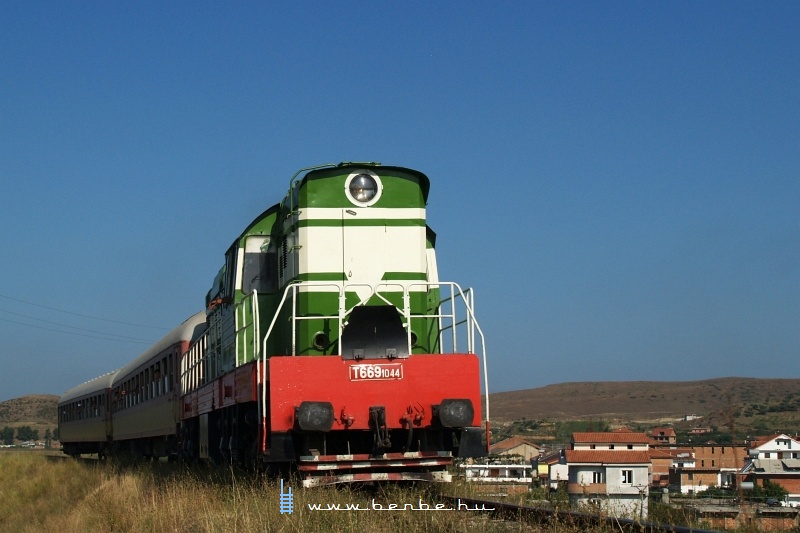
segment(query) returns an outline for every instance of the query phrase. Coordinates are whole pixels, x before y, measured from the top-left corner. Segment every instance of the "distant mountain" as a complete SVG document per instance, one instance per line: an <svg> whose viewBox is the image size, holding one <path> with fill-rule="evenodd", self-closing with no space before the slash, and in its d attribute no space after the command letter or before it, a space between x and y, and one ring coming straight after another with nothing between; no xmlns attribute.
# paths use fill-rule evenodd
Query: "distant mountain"
<svg viewBox="0 0 800 533"><path fill-rule="evenodd" d="M55 427L57 423L57 405L59 396L53 395L29 395L8 400L0 403L0 428L7 426L15 427L27 425L33 428L44 427Z"/></svg>
<svg viewBox="0 0 800 533"><path fill-rule="evenodd" d="M651 422L670 421L682 418L686 415L704 416L703 424L724 425L732 413L747 426L752 426L754 418L760 416L759 424L768 427L771 422L771 417L775 418L773 427L793 427L800 432L800 379L766 379L729 377L708 380L681 382L659 382L635 381L563 383L532 389L490 394L490 416L497 421L556 419L598 419Z"/></svg>

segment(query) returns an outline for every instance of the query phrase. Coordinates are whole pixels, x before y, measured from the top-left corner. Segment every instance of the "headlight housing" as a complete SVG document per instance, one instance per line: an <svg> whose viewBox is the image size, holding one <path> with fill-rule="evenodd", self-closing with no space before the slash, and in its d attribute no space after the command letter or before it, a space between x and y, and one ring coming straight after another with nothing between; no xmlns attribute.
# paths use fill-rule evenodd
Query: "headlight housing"
<svg viewBox="0 0 800 533"><path fill-rule="evenodd" d="M348 198L352 203L358 206L365 207L371 206L380 198L382 191L382 185L378 176L374 172L367 170L359 170L350 174L347 179L345 185L345 191Z"/></svg>
<svg viewBox="0 0 800 533"><path fill-rule="evenodd" d="M330 431L334 420L333 405L329 402L324 402L304 401L296 409L296 421L301 430L308 431L320 431L325 432Z"/></svg>
<svg viewBox="0 0 800 533"><path fill-rule="evenodd" d="M467 399L444 399L439 405L434 407L442 426L451 428L456 427L463 427L471 425L474 417L474 409L471 400Z"/></svg>

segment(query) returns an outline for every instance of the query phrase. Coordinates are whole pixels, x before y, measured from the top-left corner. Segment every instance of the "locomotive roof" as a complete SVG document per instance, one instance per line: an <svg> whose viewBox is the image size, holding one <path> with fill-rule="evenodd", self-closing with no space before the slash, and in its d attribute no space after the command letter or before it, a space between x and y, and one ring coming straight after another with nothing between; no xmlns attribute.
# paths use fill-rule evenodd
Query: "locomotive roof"
<svg viewBox="0 0 800 533"><path fill-rule="evenodd" d="M151 347L117 372L115 378L124 379L132 372L136 371L139 367L170 346L183 340L194 341L206 330L206 315L205 311L201 311L192 316L171 331Z"/></svg>
<svg viewBox="0 0 800 533"><path fill-rule="evenodd" d="M298 186L300 186L308 180L317 174L324 173L347 171L347 169L370 169L380 172L380 169L386 169L392 171L400 172L412 175L418 179L423 196L423 200L426 204L430 187L430 180L425 174L419 171L405 167L382 165L378 163L366 163L344 162L337 165L322 166L309 171L299 181ZM237 238L234 244L241 238L249 233L253 227L271 214L280 210L282 201L271 206L254 219Z"/></svg>
<svg viewBox="0 0 800 533"><path fill-rule="evenodd" d="M338 171L342 169L369 169L378 173L382 170L394 171L413 175L418 178L423 195L423 199L427 204L427 200L430 187L430 180L425 174L419 171L405 167L385 165L378 163L343 162L338 164L309 171L300 181L300 185L316 175L320 173L329 173L332 171Z"/></svg>

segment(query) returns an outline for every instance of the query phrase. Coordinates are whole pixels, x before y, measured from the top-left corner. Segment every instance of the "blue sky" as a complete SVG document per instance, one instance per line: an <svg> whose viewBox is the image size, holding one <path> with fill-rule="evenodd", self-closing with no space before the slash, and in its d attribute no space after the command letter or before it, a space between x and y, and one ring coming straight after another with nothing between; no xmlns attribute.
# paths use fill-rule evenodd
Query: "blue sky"
<svg viewBox="0 0 800 533"><path fill-rule="evenodd" d="M359 160L413 167L430 176L429 222L438 234L440 277L476 288L478 317L487 338L491 391L522 389L569 381L620 380L691 380L727 376L800 378L800 4L793 2L342 2L9 2L0 4L0 175L2 179L0 290L0 400L31 393L59 394L74 385L123 365L201 306L228 245L250 220L282 197L295 170L320 163Z"/></svg>

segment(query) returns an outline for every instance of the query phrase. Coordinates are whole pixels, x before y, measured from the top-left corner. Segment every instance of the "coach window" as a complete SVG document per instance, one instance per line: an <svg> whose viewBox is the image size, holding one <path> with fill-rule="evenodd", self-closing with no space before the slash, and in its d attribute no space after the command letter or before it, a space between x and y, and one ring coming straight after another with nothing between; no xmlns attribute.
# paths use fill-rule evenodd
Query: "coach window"
<svg viewBox="0 0 800 533"><path fill-rule="evenodd" d="M167 392L172 392L175 387L175 368L173 367L173 363L172 354L169 354L169 361L167 364L167 368L169 368L169 377L167 378L167 382L169 385L169 391Z"/></svg>
<svg viewBox="0 0 800 533"><path fill-rule="evenodd" d="M167 379L168 374L167 369L167 358L165 357L161 360L159 368L160 372L159 375L160 376L159 383L160 394L166 394L167 390L168 390Z"/></svg>
<svg viewBox="0 0 800 533"><path fill-rule="evenodd" d="M248 294L255 290L261 293L271 293L277 291L277 250L269 236L249 236L245 242L244 257L242 272L241 286L243 294Z"/></svg>
<svg viewBox="0 0 800 533"><path fill-rule="evenodd" d="M159 394L166 394L168 390L167 377L168 377L167 362L167 358L165 357L161 359L160 368L160 383L159 387L161 392Z"/></svg>

